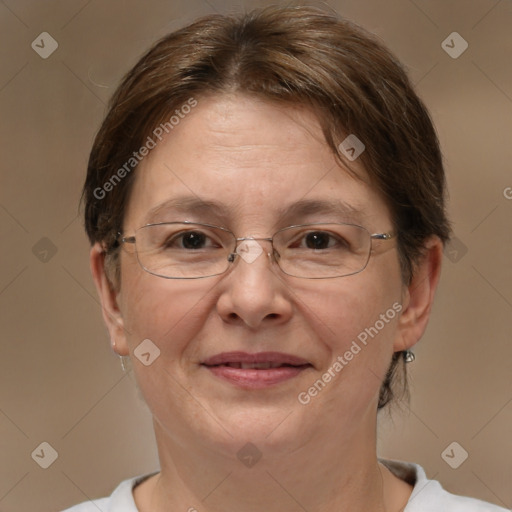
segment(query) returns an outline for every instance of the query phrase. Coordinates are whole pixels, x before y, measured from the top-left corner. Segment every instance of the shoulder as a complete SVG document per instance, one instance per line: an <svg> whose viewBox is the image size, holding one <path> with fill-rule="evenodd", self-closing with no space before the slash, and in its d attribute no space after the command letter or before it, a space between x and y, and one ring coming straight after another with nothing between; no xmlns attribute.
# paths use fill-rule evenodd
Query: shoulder
<svg viewBox="0 0 512 512"><path fill-rule="evenodd" d="M473 498L455 495L448 492L444 489L438 481L428 479L422 467L416 464L394 461L380 460L385 465L398 477L413 485L413 491L403 512L438 512L441 510L447 512L508 512L507 510L498 506Z"/></svg>
<svg viewBox="0 0 512 512"><path fill-rule="evenodd" d="M109 497L91 500L84 502L67 509L61 512L98 512L99 509L103 512L138 512L133 496L133 488L151 476L151 474L131 478L120 483Z"/></svg>

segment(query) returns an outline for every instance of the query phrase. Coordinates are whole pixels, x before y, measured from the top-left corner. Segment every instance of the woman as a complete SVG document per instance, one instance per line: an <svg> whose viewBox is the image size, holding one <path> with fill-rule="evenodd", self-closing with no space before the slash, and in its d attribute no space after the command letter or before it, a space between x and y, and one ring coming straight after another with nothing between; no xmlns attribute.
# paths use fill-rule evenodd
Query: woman
<svg viewBox="0 0 512 512"><path fill-rule="evenodd" d="M173 510L316 511L500 511L496 506L447 493L417 465L378 460L376 453L376 413L405 389L405 362L426 328L440 273L443 246L450 234L444 208L444 173L438 143L429 116L394 57L368 34L348 22L311 8L269 8L240 17L208 16L162 39L132 69L118 89L92 149L84 192L86 229L92 245L91 266L115 352L131 358L136 378L153 416L162 471L123 482L110 497L70 508L74 512L94 510L156 512Z"/></svg>

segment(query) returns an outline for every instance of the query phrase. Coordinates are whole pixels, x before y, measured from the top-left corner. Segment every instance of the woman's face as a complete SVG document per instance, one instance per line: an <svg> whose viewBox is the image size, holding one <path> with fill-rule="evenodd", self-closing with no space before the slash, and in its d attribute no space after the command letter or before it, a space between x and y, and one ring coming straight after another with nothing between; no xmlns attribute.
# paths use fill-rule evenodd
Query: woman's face
<svg viewBox="0 0 512 512"><path fill-rule="evenodd" d="M114 332L117 350L131 353L135 375L160 431L184 446L193 441L232 455L249 441L263 449L271 445L274 453L299 449L314 438L337 437L374 429L379 390L393 352L398 349L401 325L399 311L409 295L402 283L395 241L374 241L371 257L365 271L346 277L314 280L289 277L268 256L270 242L259 242L264 252L252 262L239 256L226 274L202 279L168 280L143 271L130 244L124 244L121 254L121 284L117 299L123 331ZM124 234L130 236L145 223L183 221L213 224L230 229L237 237L270 237L281 228L297 224L346 222L360 224L373 234L392 231L392 220L384 200L363 180L353 178L335 159L324 140L318 121L309 110L273 104L239 94L198 98L198 104L149 155L139 166L125 218ZM147 366L133 355L143 340L151 340L161 353ZM294 363L284 369L227 368L249 360L252 354L259 354L259 362ZM157 350L145 341L144 358L152 360ZM366 174L355 160L354 169L365 179Z"/></svg>

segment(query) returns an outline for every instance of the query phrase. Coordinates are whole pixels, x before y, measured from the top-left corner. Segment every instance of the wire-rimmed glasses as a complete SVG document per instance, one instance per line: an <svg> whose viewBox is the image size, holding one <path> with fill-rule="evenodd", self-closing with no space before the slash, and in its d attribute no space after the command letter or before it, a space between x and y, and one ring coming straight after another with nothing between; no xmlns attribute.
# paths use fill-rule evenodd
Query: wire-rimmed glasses
<svg viewBox="0 0 512 512"><path fill-rule="evenodd" d="M237 238L230 230L219 226L184 221L186 222L165 222L148 224L137 229L134 236L120 236L120 242L134 244L139 264L146 271L156 276L169 279L195 279L215 276L226 273L239 256L249 263L264 252L275 262L284 273L290 276L309 279L323 279L347 276L361 272L368 264L372 247L372 240L389 240L397 235L391 232L370 234L367 229L359 225L344 223L320 223L289 226L279 230L270 238L259 238L251 237ZM272 251L264 251L258 242L270 242Z"/></svg>

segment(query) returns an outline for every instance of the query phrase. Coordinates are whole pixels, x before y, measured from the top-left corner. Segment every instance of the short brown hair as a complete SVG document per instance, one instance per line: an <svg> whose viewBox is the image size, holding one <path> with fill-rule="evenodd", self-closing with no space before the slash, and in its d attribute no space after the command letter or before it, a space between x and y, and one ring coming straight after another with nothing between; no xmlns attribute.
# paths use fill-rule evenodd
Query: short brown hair
<svg viewBox="0 0 512 512"><path fill-rule="evenodd" d="M210 15L164 37L149 50L126 76L111 99L107 115L96 137L90 156L83 194L85 205L85 227L91 243L103 242L110 265L117 269L115 281L119 282L119 266L117 262L117 237L122 228L124 215L135 172L122 172L122 179L112 182L136 151L144 145L157 126L183 105L208 93L241 92L271 101L309 106L319 119L326 141L339 159L348 164L347 159L339 150L339 144L349 134L355 134L366 146L359 158L367 172L372 186L379 191L389 206L397 236L398 250L404 282L409 282L428 236L436 235L444 242L449 238L450 230L445 211L445 178L439 143L429 115L398 61L376 38L347 20L312 7L279 7L273 6L238 16ZM392 400L394 385L400 381L396 374L403 374L402 384L406 387L403 352L396 352L380 391L379 409Z"/></svg>

